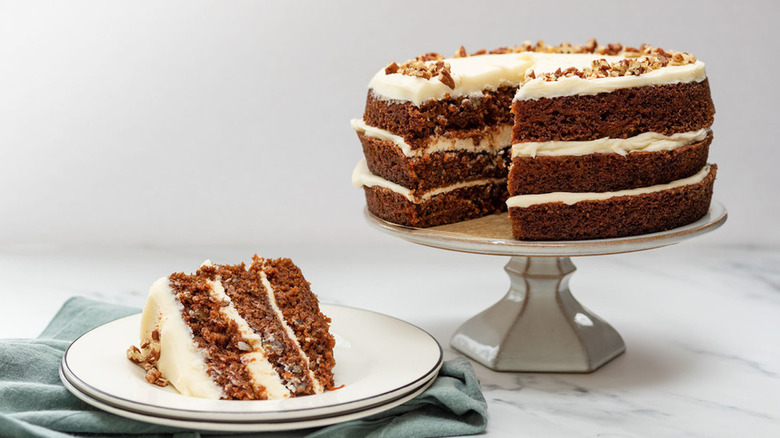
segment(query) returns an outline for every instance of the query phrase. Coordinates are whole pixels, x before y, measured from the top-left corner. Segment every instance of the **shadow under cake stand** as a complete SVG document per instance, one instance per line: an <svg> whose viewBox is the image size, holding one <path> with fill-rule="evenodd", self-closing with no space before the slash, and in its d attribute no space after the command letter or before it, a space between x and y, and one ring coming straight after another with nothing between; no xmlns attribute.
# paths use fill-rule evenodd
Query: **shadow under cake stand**
<svg viewBox="0 0 780 438"><path fill-rule="evenodd" d="M457 329L450 342L451 346L472 359L495 371L536 372L592 372L623 352L626 344L612 326L582 306L571 294L568 283L575 269L570 257L615 254L652 249L674 244L716 229L726 221L727 213L723 205L713 200L707 214L694 223L663 232L619 238L572 241L522 241L513 239L508 215L504 213L458 223L428 228L413 228L385 221L365 210L365 216L372 226L391 235L419 244L436 248L476 254L512 256L504 269L510 277L510 290L500 301L468 320Z"/></svg>

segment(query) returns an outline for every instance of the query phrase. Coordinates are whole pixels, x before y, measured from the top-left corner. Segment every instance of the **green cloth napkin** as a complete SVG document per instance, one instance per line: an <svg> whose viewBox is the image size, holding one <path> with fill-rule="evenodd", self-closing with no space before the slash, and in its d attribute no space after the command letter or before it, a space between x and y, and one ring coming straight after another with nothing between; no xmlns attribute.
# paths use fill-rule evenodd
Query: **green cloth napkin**
<svg viewBox="0 0 780 438"><path fill-rule="evenodd" d="M138 309L103 303L79 297L67 301L40 336L35 339L14 339L0 340L0 435L4 437L66 437L76 435L165 437L202 437L212 433L163 426L126 419L94 408L71 395L60 382L58 368L64 352L71 342L90 329L124 316L137 313ZM474 434L485 430L487 418L487 407L473 369L467 360L460 358L445 362L435 382L423 394L400 406L364 419L333 425L314 431L309 437L429 437Z"/></svg>

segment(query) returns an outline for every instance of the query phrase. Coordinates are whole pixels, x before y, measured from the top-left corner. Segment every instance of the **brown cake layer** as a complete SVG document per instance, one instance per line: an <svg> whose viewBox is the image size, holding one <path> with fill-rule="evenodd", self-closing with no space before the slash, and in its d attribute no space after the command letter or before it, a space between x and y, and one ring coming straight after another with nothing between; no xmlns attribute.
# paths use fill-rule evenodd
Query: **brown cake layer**
<svg viewBox="0 0 780 438"><path fill-rule="evenodd" d="M533 194L556 192L599 192L614 191L663 184L690 176L698 172L706 163L709 147L712 140L712 132L705 139L699 142L669 151L645 152L632 152L625 155L614 153L601 153L578 156L556 156L514 157L510 168L508 185L510 195Z"/></svg>
<svg viewBox="0 0 780 438"><path fill-rule="evenodd" d="M459 182L483 179L506 178L508 170L508 146L498 154L486 153L476 153L463 151L441 152L415 157L407 157L393 142L374 138L358 133L369 170L375 175L415 191L425 191L435 188L454 184Z"/></svg>
<svg viewBox="0 0 780 438"><path fill-rule="evenodd" d="M335 342L333 337L329 332L329 318L321 313L316 295L311 290L300 269L289 259L266 260L263 269L273 289L276 303L282 313L287 324L294 332L299 342L301 348L309 360L309 368L322 383L325 389L333 389L334 383L332 370L335 364L333 353Z"/></svg>
<svg viewBox="0 0 780 438"><path fill-rule="evenodd" d="M410 102L378 99L369 89L364 115L364 121L368 125L389 131L404 138L412 148L421 147L429 137L451 131L481 129L486 126L509 125L513 120L509 110L517 87L503 86L494 91L485 90L482 98L456 97L446 97L440 100L432 99L417 106Z"/></svg>
<svg viewBox="0 0 780 438"><path fill-rule="evenodd" d="M521 240L575 240L619 237L649 233L672 229L696 221L706 214L710 204L717 167L712 164L709 174L699 183L651 193L632 196L621 196L599 201L584 201L569 205L559 202L533 205L525 208L510 208L509 212L514 238Z"/></svg>
<svg viewBox="0 0 780 438"><path fill-rule="evenodd" d="M417 204L410 202L407 198L388 189L380 187L364 187L368 210L375 215L383 219L395 223L415 227L427 227L457 222L503 211L506 209L507 192L505 183L498 183L463 188L440 194L424 202Z"/></svg>
<svg viewBox="0 0 780 438"><path fill-rule="evenodd" d="M568 141L591 140L604 137L617 138L628 138L644 132L655 132L667 135L698 130L712 125L715 111L711 98L708 80L697 82L629 88L591 95L579 95L531 100L518 100L511 103L514 116L513 143L562 140Z"/></svg>
<svg viewBox="0 0 780 438"><path fill-rule="evenodd" d="M222 305L211 297L211 287L206 276L190 275L175 273L169 277L171 286L183 308L182 317L192 331L195 343L206 352L206 365L209 376L223 389L227 399L244 400L265 399L264 390L254 391L250 374L240 358L244 352L238 346L248 342L241 334L235 322L224 318L220 311Z"/></svg>
<svg viewBox="0 0 780 438"><path fill-rule="evenodd" d="M207 275L211 280L216 280L219 275L226 293L230 298L239 314L260 337L263 341L262 345L269 361L285 383L286 387L296 395L306 395L314 393L313 385L306 370L305 360L300 354L293 340L288 337L284 328L277 318L261 280L259 265L253 264L248 271L243 263L238 265L225 265L205 266L200 268L196 274Z"/></svg>
<svg viewBox="0 0 780 438"><path fill-rule="evenodd" d="M204 351L208 374L225 393L224 398L242 400L267 399L265 387L254 387L252 378L241 356L251 350L251 342L242 335L236 323L220 311L226 304L212 297L212 282L219 282L238 313L260 338L266 357L293 396L315 394L314 385L309 374L310 369L326 390L334 388L332 368L335 364L332 351L335 343L329 332L329 319L320 312L318 301L300 271L289 259L265 260L256 256L248 270L244 264L232 265L203 265L192 276L177 272L169 277L170 285L183 307L182 317L191 330L196 344ZM296 337L306 357L300 351L275 312L268 290L262 281L264 272L273 290L273 300Z"/></svg>

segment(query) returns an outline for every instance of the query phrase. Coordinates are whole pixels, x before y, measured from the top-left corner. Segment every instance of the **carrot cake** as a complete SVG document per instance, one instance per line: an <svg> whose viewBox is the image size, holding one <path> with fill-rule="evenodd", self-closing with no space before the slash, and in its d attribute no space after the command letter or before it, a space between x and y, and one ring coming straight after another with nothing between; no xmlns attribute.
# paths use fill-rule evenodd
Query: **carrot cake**
<svg viewBox="0 0 780 438"><path fill-rule="evenodd" d="M174 273L155 282L152 286L143 312L140 331L140 348L133 346L127 351L128 358L146 368L146 381L163 386L170 383L182 394L202 398L244 400L278 399L320 393L333 388L334 338L329 332L329 318L320 312L318 301L298 267L288 259L264 259L254 255L251 264L221 265L205 262L194 274Z"/></svg>
<svg viewBox="0 0 780 438"><path fill-rule="evenodd" d="M643 45L636 49L616 44L600 46L593 39L583 46L548 46L541 42L468 55L462 47L453 59L430 53L398 65L393 62L371 79L364 116L351 122L363 146L364 158L353 171L353 184L364 188L369 212L389 221L419 228L461 221L509 209L514 237L526 240L561 240L617 237L670 229L696 220L707 213L717 166L707 164L714 112L704 65L692 55Z"/></svg>

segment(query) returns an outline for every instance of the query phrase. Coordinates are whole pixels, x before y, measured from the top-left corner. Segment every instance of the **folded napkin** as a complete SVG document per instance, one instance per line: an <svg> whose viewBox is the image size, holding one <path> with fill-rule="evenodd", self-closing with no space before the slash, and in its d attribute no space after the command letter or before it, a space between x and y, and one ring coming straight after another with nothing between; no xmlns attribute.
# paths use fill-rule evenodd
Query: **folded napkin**
<svg viewBox="0 0 780 438"><path fill-rule="evenodd" d="M108 304L78 297L67 301L41 335L35 339L16 339L0 340L0 435L11 437L67 437L75 435L170 437L202 437L210 433L157 425L131 420L93 408L68 392L59 380L58 369L64 352L71 342L88 330L118 318L136 313L138 309ZM403 405L367 418L329 426L309 433L311 437L429 437L474 434L485 430L487 418L487 407L473 369L467 360L460 358L445 362L436 380L426 391Z"/></svg>

